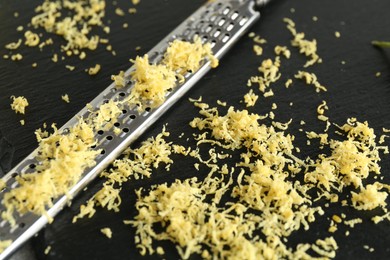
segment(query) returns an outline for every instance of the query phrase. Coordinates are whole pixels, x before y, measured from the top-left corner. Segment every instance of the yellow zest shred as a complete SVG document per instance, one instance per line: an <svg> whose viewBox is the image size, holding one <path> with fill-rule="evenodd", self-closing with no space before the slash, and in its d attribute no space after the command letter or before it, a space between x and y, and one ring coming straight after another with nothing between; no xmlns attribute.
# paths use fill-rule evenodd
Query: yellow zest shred
<svg viewBox="0 0 390 260"><path fill-rule="evenodd" d="M293 76L298 79L304 80L307 85L313 85L315 88L317 93L318 92L323 91L327 91L327 88L319 83L317 77L314 73L310 73L305 71L298 71L298 73Z"/></svg>
<svg viewBox="0 0 390 260"><path fill-rule="evenodd" d="M314 38L312 41L305 39L305 35L303 32L299 33L296 31L295 24L292 20L288 18L284 18L283 21L287 24L287 28L291 33L294 38L291 42L291 45L295 47L299 48L300 53L304 54L306 57L310 58L303 67L308 67L316 63L320 63L322 61L321 60L317 53L317 42Z"/></svg>
<svg viewBox="0 0 390 260"><path fill-rule="evenodd" d="M69 103L70 103L70 99L68 94L65 94L61 96L61 98L64 102Z"/></svg>
<svg viewBox="0 0 390 260"><path fill-rule="evenodd" d="M101 152L90 148L95 144L93 131L86 123L81 120L78 124L69 130L69 134L61 135L53 124L54 133L47 137L43 137L37 132L37 136L39 144L38 149L38 159L41 163L36 165L33 173L23 173L15 178L18 183L18 186L6 192L2 202L6 209L2 214L2 218L9 221L12 226L16 224L13 215L15 211L21 214L32 212L38 215L47 215L46 209L53 204L52 200L66 194L70 188L77 182L85 169L95 164L94 158ZM53 220L48 217L50 222Z"/></svg>
<svg viewBox="0 0 390 260"><path fill-rule="evenodd" d="M6 248L12 244L12 240L0 240L0 253L2 253Z"/></svg>
<svg viewBox="0 0 390 260"><path fill-rule="evenodd" d="M244 101L246 105L246 107L250 107L255 105L257 100L258 100L258 95L254 94L253 90L251 89L248 93L244 95Z"/></svg>
<svg viewBox="0 0 390 260"><path fill-rule="evenodd" d="M92 76L92 75L96 75L100 70L101 69L101 65L100 64L96 64L94 67L90 67L88 70L88 74Z"/></svg>
<svg viewBox="0 0 390 260"><path fill-rule="evenodd" d="M26 108L29 104L26 98L22 96L14 97L16 96L11 96L11 97L13 101L11 104L11 109L15 111L16 113L25 114L25 110Z"/></svg>
<svg viewBox="0 0 390 260"><path fill-rule="evenodd" d="M291 53L286 46L281 46L277 45L276 47L275 45L274 51L276 55L282 55L286 58L289 59L291 55Z"/></svg>
<svg viewBox="0 0 390 260"><path fill-rule="evenodd" d="M107 238L111 239L112 237L112 230L109 228L103 228L99 230L101 231L101 233L105 235Z"/></svg>

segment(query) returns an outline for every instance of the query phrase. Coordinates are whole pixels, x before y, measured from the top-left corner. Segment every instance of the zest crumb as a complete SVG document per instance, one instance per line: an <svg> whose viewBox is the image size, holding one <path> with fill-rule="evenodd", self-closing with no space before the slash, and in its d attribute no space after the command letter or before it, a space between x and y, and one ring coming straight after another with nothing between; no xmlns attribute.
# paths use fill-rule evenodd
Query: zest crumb
<svg viewBox="0 0 390 260"><path fill-rule="evenodd" d="M274 93L272 89L271 89L266 92L264 92L263 96L265 97L269 97L274 96Z"/></svg>
<svg viewBox="0 0 390 260"><path fill-rule="evenodd" d="M328 232L333 233L337 231L337 226L335 225L333 225L328 228Z"/></svg>
<svg viewBox="0 0 390 260"><path fill-rule="evenodd" d="M48 255L49 254L51 250L51 246L49 245L45 248L44 253L46 255Z"/></svg>
<svg viewBox="0 0 390 260"><path fill-rule="evenodd" d="M342 218L341 218L337 215L333 215L332 218L332 220L336 222L337 223L341 223L342 222Z"/></svg>
<svg viewBox="0 0 390 260"><path fill-rule="evenodd" d="M30 47L34 47L38 45L40 41L39 35L30 31L26 31L24 35L25 37L25 42L24 44Z"/></svg>
<svg viewBox="0 0 390 260"><path fill-rule="evenodd" d="M117 75L111 75L111 80L113 80L113 83L114 81L116 87L120 87L121 88L125 86L126 84L126 80L125 78L124 71L120 71Z"/></svg>
<svg viewBox="0 0 390 260"><path fill-rule="evenodd" d="M88 74L92 76L92 75L96 75L100 70L101 68L100 64L96 64L94 67L90 67L88 70Z"/></svg>
<svg viewBox="0 0 390 260"><path fill-rule="evenodd" d="M51 59L52 61L56 63L57 61L58 63L58 55L56 54L55 53Z"/></svg>
<svg viewBox="0 0 390 260"><path fill-rule="evenodd" d="M115 13L119 16L124 16L125 14L125 13L122 9L118 7L118 8L115 9Z"/></svg>
<svg viewBox="0 0 390 260"><path fill-rule="evenodd" d="M21 121L20 119L20 123L23 127L25 124L25 120L23 118Z"/></svg>
<svg viewBox="0 0 390 260"><path fill-rule="evenodd" d="M70 103L70 100L68 94L64 94L66 95L62 95L61 98L64 102L69 103Z"/></svg>
<svg viewBox="0 0 390 260"><path fill-rule="evenodd" d="M291 55L291 53L286 46L281 46L277 45L276 47L275 45L274 51L276 54L277 55L282 55L286 58L289 59Z"/></svg>
<svg viewBox="0 0 390 260"><path fill-rule="evenodd" d="M65 69L66 68L71 71L73 71L75 68L75 66L69 65L65 65Z"/></svg>
<svg viewBox="0 0 390 260"><path fill-rule="evenodd" d="M317 93L318 92L323 91L327 91L327 88L319 83L317 77L314 73L310 73L305 71L298 71L298 73L293 76L298 79L304 80L307 85L313 85L315 88Z"/></svg>
<svg viewBox="0 0 390 260"><path fill-rule="evenodd" d="M26 98L22 96L14 97L16 96L11 96L11 98L13 101L11 104L11 109L15 111L16 113L25 114L25 110L26 108L29 104Z"/></svg>
<svg viewBox="0 0 390 260"><path fill-rule="evenodd" d="M79 59L82 60L86 58L86 54L83 50L79 55Z"/></svg>
<svg viewBox="0 0 390 260"><path fill-rule="evenodd" d="M228 102L224 102L220 100L217 100L217 104L221 106L226 107L227 103Z"/></svg>
<svg viewBox="0 0 390 260"><path fill-rule="evenodd" d="M289 86L293 83L292 79L288 79L285 83L285 87L288 88L289 88Z"/></svg>
<svg viewBox="0 0 390 260"><path fill-rule="evenodd" d="M381 75L381 72L376 72L375 76L378 77L382 76Z"/></svg>
<svg viewBox="0 0 390 260"><path fill-rule="evenodd" d="M259 36L260 35L255 35L253 39L253 42L260 44L264 44L268 42L267 41Z"/></svg>
<svg viewBox="0 0 390 260"><path fill-rule="evenodd" d="M306 62L304 66L305 68L313 65L316 63L321 63L321 60L322 61L317 53L317 41L314 39L310 41L304 38L305 34L301 32L299 33L296 31L295 24L292 20L288 18L284 18L283 21L287 24L287 28L291 33L293 37L293 40L291 41L291 45L298 48L300 52L310 59Z"/></svg>
<svg viewBox="0 0 390 260"><path fill-rule="evenodd" d="M318 21L318 17L317 16L313 16L312 19L315 23L316 22Z"/></svg>
<svg viewBox="0 0 390 260"><path fill-rule="evenodd" d="M107 238L111 239L112 237L112 230L109 228L103 228L99 230L101 231L101 233L105 235Z"/></svg>
<svg viewBox="0 0 390 260"><path fill-rule="evenodd" d="M22 40L20 39L16 42L12 42L5 45L6 50L7 49L12 50L18 49L22 42Z"/></svg>
<svg viewBox="0 0 390 260"><path fill-rule="evenodd" d="M263 51L262 47L259 45L254 45L253 48L253 50L257 56L261 56L263 52Z"/></svg>
<svg viewBox="0 0 390 260"><path fill-rule="evenodd" d="M165 253L164 249L163 248L159 246L159 247L156 248L156 253L160 255L164 255Z"/></svg>
<svg viewBox="0 0 390 260"><path fill-rule="evenodd" d="M20 53L16 53L18 54L11 55L11 60L14 61L19 61L23 59L23 57Z"/></svg>
<svg viewBox="0 0 390 260"><path fill-rule="evenodd" d="M128 11L129 14L136 14L137 13L137 9L135 8L129 8Z"/></svg>
<svg viewBox="0 0 390 260"><path fill-rule="evenodd" d="M324 101L323 99L322 104L320 104L317 108L317 114L318 114L317 118L322 121L328 121L329 118L328 117L324 115L325 110L328 110L328 107L325 100Z"/></svg>
<svg viewBox="0 0 390 260"><path fill-rule="evenodd" d="M336 38L340 38L341 36L341 35L339 31L335 31L335 36Z"/></svg>
<svg viewBox="0 0 390 260"><path fill-rule="evenodd" d="M246 107L250 107L255 105L257 100L258 100L258 95L254 94L253 90L251 89L248 93L244 95L244 101L246 105Z"/></svg>
<svg viewBox="0 0 390 260"><path fill-rule="evenodd" d="M371 247L367 245L365 245L362 247L370 252L374 252L375 251L374 248Z"/></svg>

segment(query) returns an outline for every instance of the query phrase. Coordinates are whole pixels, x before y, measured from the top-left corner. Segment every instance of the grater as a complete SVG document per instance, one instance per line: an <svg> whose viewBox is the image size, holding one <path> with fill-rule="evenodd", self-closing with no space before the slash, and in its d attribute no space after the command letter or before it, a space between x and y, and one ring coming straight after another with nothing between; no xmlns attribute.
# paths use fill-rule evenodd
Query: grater
<svg viewBox="0 0 390 260"><path fill-rule="evenodd" d="M261 14L256 10L266 4L269 0L217 0L209 1L195 12L148 52L150 62L159 64L169 43L176 39L187 41L192 41L195 36L200 37L203 43L210 43L215 57L219 59L238 41L259 18ZM141 113L137 111L137 107L130 107L124 106L116 124L121 130L121 134L114 134L113 129L100 130L94 134L97 141L96 149L104 151L95 158L96 165L85 170L77 184L70 189L68 194L53 200L53 206L47 209L48 216L53 217L59 212L102 171L165 112L179 99L199 80L210 70L210 62L206 61L196 72L189 72L184 75L186 81L181 84L177 83L175 88L167 93L165 102L157 108L147 108ZM11 244L0 254L0 260L7 258L20 246L44 227L48 222L47 217L28 213L21 216L15 212L15 218L17 225L12 227L7 221L0 219L0 241L12 240ZM65 134L69 128L77 124L80 118L87 118L103 104L111 100L117 101L122 100L129 95L134 84L130 79L130 75L135 67L131 67L125 73L127 83L125 87L117 89L114 82L109 86L93 100L90 102L90 106L84 108L59 129L60 133ZM39 163L36 158L37 152L36 149L1 179L7 184L4 189L0 191L0 201L2 201L5 192L18 186L15 177L20 174L32 172L35 165ZM4 206L0 203L0 212L4 212Z"/></svg>

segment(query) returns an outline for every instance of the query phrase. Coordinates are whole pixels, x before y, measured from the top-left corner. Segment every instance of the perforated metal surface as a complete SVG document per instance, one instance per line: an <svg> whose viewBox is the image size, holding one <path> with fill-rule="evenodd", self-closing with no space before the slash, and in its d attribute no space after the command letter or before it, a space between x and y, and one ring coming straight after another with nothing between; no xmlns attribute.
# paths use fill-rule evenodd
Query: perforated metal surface
<svg viewBox="0 0 390 260"><path fill-rule="evenodd" d="M219 60L228 50L247 30L261 15L254 10L254 1L243 1L238 0L232 1L219 0L208 3L199 9L151 50L148 53L150 61L154 63L159 63L169 43L175 39L180 39L190 41L197 35L205 42L211 43L213 52ZM136 107L130 107L123 105L122 112L114 126L122 130L118 136L113 132L114 128L105 131L100 130L95 133L99 144L93 149L102 149L102 153L96 158L96 165L86 170L77 184L71 188L68 196L63 196L53 201L53 206L48 210L48 214L53 217L76 195L117 157L129 144L135 140L196 83L210 69L210 65L208 61L194 73L189 73L185 75L186 80L184 84L180 84L166 95L166 100L160 107L153 109L147 108L145 112L138 113ZM0 222L0 240L13 240L12 244L0 255L0 259L4 259L47 224L48 221L46 217L29 214L21 216L15 214L18 226L12 227L5 221ZM77 123L79 117L86 118L95 112L100 105L110 100L118 101L127 98L133 86L129 76L135 68L130 68L124 73L129 82L124 88L118 89L112 84L91 102L92 109L83 109L63 126L60 131L65 134L69 128ZM39 163L36 158L37 151L34 151L7 174L3 179L6 183L6 188L0 192L0 201L9 189L15 188L18 184L15 180L17 175L34 171L35 166ZM4 211L4 207L0 204L0 210Z"/></svg>

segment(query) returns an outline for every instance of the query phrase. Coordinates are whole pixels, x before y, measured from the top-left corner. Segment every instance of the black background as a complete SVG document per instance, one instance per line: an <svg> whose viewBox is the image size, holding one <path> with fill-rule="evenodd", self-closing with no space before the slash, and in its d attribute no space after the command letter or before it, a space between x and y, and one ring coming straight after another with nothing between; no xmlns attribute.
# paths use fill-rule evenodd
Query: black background
<svg viewBox="0 0 390 260"><path fill-rule="evenodd" d="M177 139L183 131L188 137L192 131L187 123L197 114L197 110L188 101L188 97L204 96L204 101L214 105L218 99L240 108L243 95L247 92L246 81L251 75L257 75L257 68L264 58L274 57L273 48L276 44L289 46L291 36L282 21L282 17L290 17L296 22L298 31L303 31L308 39L316 38L318 42L318 54L323 58L323 64L318 64L306 70L317 73L320 82L328 88L328 92L315 93L314 89L296 81L287 91L283 84L284 80L293 76L305 64L305 59L292 46L292 59L282 61L282 80L272 86L276 96L266 99L260 98L252 112L263 114L269 111L272 103L277 103L276 120L283 122L294 119L288 131L297 137L296 145L302 148L301 157L318 153L316 147L306 147L304 135L298 131L300 119L307 121L306 130L320 131L324 129L324 124L316 119L316 107L325 99L330 107L327 114L332 122L342 124L350 117L356 117L361 121L367 120L379 137L382 127L390 128L390 59L390 51L376 49L370 45L371 40L377 39L390 40L390 1L382 0L363 1L331 0L275 0L272 4L263 9L261 20L250 30L268 39L263 56L258 57L252 52L253 41L246 36L221 60L219 67L206 75L197 85L133 145L136 146L143 140L160 132L165 123L173 141L182 142L186 139ZM42 53L36 49L22 48L23 60L18 62L0 59L0 130L16 151L11 165L15 165L37 146L33 132L45 122L63 124L111 83L110 75L126 69L130 66L128 59L147 52L177 25L200 6L205 1L161 0L141 0L136 14L119 17L114 14L115 5L108 3L106 18L111 21L109 38L118 56L113 56L102 48L87 55L85 62L73 58L54 63L49 60L57 49L49 46ZM99 210L93 219L84 219L75 224L70 223L80 204L84 203L99 187L99 180L92 184L87 191L76 198L71 206L58 215L55 221L30 242L33 254L37 259L153 259L159 256L141 257L134 245L134 228L123 225L122 220L132 218L135 214L134 189L168 181L187 178L199 174L194 170L192 161L178 160L168 173L161 169L149 179L128 183L122 192L123 203L119 214ZM351 236L345 237L344 231L334 234L339 243L337 259L388 259L390 255L390 229L388 221L375 225L369 222L372 212L359 212L335 207L329 209L329 214L344 212L351 218L359 215L366 221L351 231ZM34 13L34 7L41 1L1 0L0 5L0 47L23 36L15 30L18 25L26 25ZM291 237L291 243L312 242L318 237L326 237L329 220L324 219L306 232L299 232ZM17 115L10 108L10 95L24 95L29 101L30 105L25 116ZM385 181L389 183L390 161L388 155L383 155L381 165ZM102 64L102 72L91 78L83 70L97 63ZM179 259L176 251L170 243L166 243L166 259ZM108 226L113 230L113 237L110 241L100 233L100 229ZM71 103L67 104L60 99L66 92L70 97ZM131 6L128 1L116 1L126 10ZM66 64L75 65L77 70L71 72L64 68ZM47 256L42 253L48 244L53 248ZM370 254L362 245L372 246L376 250ZM20 126L19 119L25 119L26 126ZM30 68L33 62L39 63L37 69ZM124 21L130 26L126 29L121 28ZM342 33L339 39L334 36L335 31ZM13 14L16 10L20 14L17 19ZM318 22L313 21L312 16L318 16ZM1 55L9 52L2 48ZM380 77L375 76L376 72L382 72ZM135 50L137 46L141 46L139 53ZM53 36L55 42L61 41Z"/></svg>

